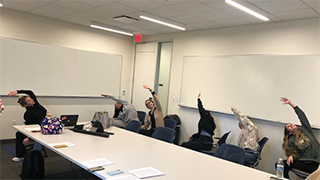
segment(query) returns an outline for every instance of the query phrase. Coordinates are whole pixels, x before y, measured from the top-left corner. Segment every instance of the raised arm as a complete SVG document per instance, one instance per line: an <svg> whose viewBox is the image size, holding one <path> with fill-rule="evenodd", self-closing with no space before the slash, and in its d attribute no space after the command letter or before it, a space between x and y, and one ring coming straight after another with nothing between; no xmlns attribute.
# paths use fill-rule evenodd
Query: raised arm
<svg viewBox="0 0 320 180"><path fill-rule="evenodd" d="M197 97L198 105L198 110L201 116L204 115L205 111L205 109L203 107L202 102L200 98L201 94L201 93L200 91Z"/></svg>
<svg viewBox="0 0 320 180"><path fill-rule="evenodd" d="M238 110L238 109L233 106L232 105L231 109L233 112L235 116L241 123L244 128L249 130L250 131L254 130L255 126L253 122L244 114Z"/></svg>
<svg viewBox="0 0 320 180"><path fill-rule="evenodd" d="M289 99L285 97L281 97L280 101L284 103L282 104L288 104L293 108L297 107L296 106L296 105L292 103Z"/></svg>
<svg viewBox="0 0 320 180"><path fill-rule="evenodd" d="M28 90L15 90L17 91L12 91L8 93L8 96L15 96L17 94L26 94L30 96L30 98L31 98L36 102L38 102L36 96L33 92L34 91Z"/></svg>
<svg viewBox="0 0 320 180"><path fill-rule="evenodd" d="M303 127L312 134L313 134L311 126L304 112L296 105L291 102L288 98L283 97L280 99L283 103L284 104L289 104L295 111L295 112L297 115L301 123L302 127Z"/></svg>
<svg viewBox="0 0 320 180"><path fill-rule="evenodd" d="M120 98L117 98L114 96L109 95L105 94L101 94L101 96L107 97L115 101L124 105L130 104L125 100Z"/></svg>
<svg viewBox="0 0 320 180"><path fill-rule="evenodd" d="M154 92L156 91L151 90L153 89L151 88L147 85L143 85L144 88L149 90L150 91L152 95L157 108L161 113L162 111L162 109L158 95Z"/></svg>

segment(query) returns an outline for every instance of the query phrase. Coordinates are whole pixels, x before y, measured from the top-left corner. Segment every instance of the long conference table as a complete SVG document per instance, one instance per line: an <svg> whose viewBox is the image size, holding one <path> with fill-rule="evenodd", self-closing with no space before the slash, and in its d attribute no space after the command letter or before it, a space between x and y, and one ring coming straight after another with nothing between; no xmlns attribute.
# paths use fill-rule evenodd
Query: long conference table
<svg viewBox="0 0 320 180"><path fill-rule="evenodd" d="M103 158L115 163L111 165L104 166L104 170L92 172L93 174L102 179L107 179L124 175L128 175L130 170L147 167L152 167L164 173L162 176L151 177L147 179L164 180L204 180L208 179L227 180L241 179L250 180L269 180L272 174L251 168L197 152L172 144L148 137L119 128L115 127L110 127L106 131L115 133L108 138L78 133L72 131L68 129L64 129L61 135L43 135L39 132L31 132L29 128L35 128L39 125L17 125L13 127L32 139L84 169L89 169L80 162ZM76 146L61 148L53 148L50 144L60 143L69 142ZM107 172L111 171L121 169L124 173L120 175L112 176L107 175Z"/></svg>

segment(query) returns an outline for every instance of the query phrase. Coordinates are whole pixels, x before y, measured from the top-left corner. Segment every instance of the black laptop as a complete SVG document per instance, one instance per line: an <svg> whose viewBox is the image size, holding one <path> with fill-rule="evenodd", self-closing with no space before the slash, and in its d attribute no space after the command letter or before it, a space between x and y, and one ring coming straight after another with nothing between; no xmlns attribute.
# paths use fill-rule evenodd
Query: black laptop
<svg viewBox="0 0 320 180"><path fill-rule="evenodd" d="M62 115L61 114L60 119L63 117L66 117L66 119L62 121L62 124L64 124L64 127L74 127L77 123L77 122L79 115Z"/></svg>

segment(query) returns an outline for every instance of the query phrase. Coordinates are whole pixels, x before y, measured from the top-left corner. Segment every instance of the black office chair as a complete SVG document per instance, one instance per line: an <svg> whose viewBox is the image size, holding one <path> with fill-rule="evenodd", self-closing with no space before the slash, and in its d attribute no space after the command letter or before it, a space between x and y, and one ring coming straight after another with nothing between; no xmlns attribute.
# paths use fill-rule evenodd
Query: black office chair
<svg viewBox="0 0 320 180"><path fill-rule="evenodd" d="M238 146L237 146L230 144L222 144L217 150L214 155L216 157L226 160L236 163L240 164L244 164L244 161L245 153L244 149Z"/></svg>
<svg viewBox="0 0 320 180"><path fill-rule="evenodd" d="M176 129L177 121L176 121L172 119L164 119L164 126L170 128L172 128L174 131Z"/></svg>
<svg viewBox="0 0 320 180"><path fill-rule="evenodd" d="M213 155L214 155L214 154L221 145L226 143L226 140L229 135L231 131L229 131L225 133L220 137L214 137L214 139L219 140L215 143L212 143L213 146L211 150L209 151L202 150L200 151L206 154Z"/></svg>
<svg viewBox="0 0 320 180"><path fill-rule="evenodd" d="M263 138L259 141L259 145L260 147L256 150L258 151L256 151L249 149L245 149L246 154L247 153L254 154L256 155L256 160L254 161L249 162L245 162L245 165L253 168L257 166L258 165L260 160L261 160L261 153L264 146L268 140L268 139L269 138L265 137Z"/></svg>
<svg viewBox="0 0 320 180"><path fill-rule="evenodd" d="M140 121L136 120L132 120L126 125L125 129L130 131L138 133L140 130L142 123Z"/></svg>
<svg viewBox="0 0 320 180"><path fill-rule="evenodd" d="M142 124L143 126L144 124L146 114L146 112L142 111L137 111L138 115L138 118Z"/></svg>
<svg viewBox="0 0 320 180"><path fill-rule="evenodd" d="M292 168L293 169L289 170L297 176L303 179L306 179L311 173L306 172L298 169Z"/></svg>
<svg viewBox="0 0 320 180"><path fill-rule="evenodd" d="M155 138L156 139L171 143L172 143L175 137L175 132L172 128L164 127L158 127L158 129L157 127L153 133L152 133L151 137Z"/></svg>

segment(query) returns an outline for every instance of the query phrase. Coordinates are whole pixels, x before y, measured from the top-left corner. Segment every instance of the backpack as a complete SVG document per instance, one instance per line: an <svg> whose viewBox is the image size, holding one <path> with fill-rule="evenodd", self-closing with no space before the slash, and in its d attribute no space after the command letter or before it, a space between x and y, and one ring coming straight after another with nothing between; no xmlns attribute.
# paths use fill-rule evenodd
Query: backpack
<svg viewBox="0 0 320 180"><path fill-rule="evenodd" d="M54 117L50 118L46 117L41 121L40 125L41 129L41 133L45 135L50 134L61 134L62 132L62 123L60 119L56 117Z"/></svg>
<svg viewBox="0 0 320 180"><path fill-rule="evenodd" d="M20 175L21 179L43 179L44 177L44 170L45 172L44 163L44 158L40 151L36 150L30 150L32 151L28 151L24 157L23 165L22 166L22 170Z"/></svg>

